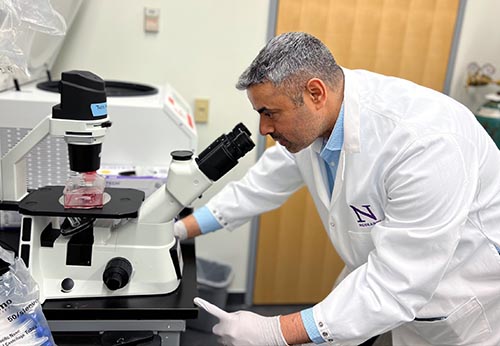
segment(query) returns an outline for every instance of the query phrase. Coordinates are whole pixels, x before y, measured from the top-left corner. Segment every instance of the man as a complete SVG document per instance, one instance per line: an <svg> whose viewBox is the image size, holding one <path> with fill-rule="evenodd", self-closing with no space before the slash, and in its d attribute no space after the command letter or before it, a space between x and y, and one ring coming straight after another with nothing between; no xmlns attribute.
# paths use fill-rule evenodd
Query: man
<svg viewBox="0 0 500 346"><path fill-rule="evenodd" d="M196 236L223 227L231 230L247 221L253 216L279 206L304 183L308 187L330 239L345 263L347 275L331 293L312 308L289 315L274 317L264 317L244 311L229 314L198 298L194 302L221 320L213 330L226 345L277 345L326 342L335 345L357 345L373 336L392 330L393 345L500 345L500 257L497 247L500 242L500 154L495 145L470 112L464 106L445 95L404 80L360 70L348 70L338 66L328 49L317 39L305 33L287 33L274 38L265 46L239 80L236 88L246 90L251 103L260 116L260 133L274 138L279 143L267 150L241 181L230 183L204 207L176 224L176 233L180 238Z"/></svg>

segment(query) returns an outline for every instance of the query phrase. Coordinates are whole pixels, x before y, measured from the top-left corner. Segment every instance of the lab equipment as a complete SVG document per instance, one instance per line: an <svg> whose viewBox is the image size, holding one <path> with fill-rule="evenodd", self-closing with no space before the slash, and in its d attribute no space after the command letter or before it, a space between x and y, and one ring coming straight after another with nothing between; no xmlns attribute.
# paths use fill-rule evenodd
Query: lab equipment
<svg viewBox="0 0 500 346"><path fill-rule="evenodd" d="M486 97L486 102L482 105L475 111L475 115L478 120L492 138L500 150L500 92L497 93L487 94Z"/></svg>
<svg viewBox="0 0 500 346"><path fill-rule="evenodd" d="M121 81L105 79L108 112L113 115L113 129L106 134L106 150L101 153L101 169L119 170L123 167L137 172L137 176L153 167L159 170L167 170L171 160L170 156L163 153L182 149L194 151L198 150L198 139L195 122L189 104L175 88L166 81L155 85L143 83L139 80ZM65 36L55 36L37 32L31 39L22 42L28 53L25 57L30 76L14 80L8 75L0 75L0 108L2 112L2 118L0 122L0 157L19 141L51 111L53 105L59 102L59 87L60 75L56 77L51 70L65 40ZM26 158L27 184L28 188L33 189L48 185L64 185L70 171L66 157L68 148L63 139L49 135L35 147ZM69 30L80 11L82 0L51 0L50 4L64 19ZM142 189L133 177L123 177L118 181L112 178L106 181L107 186L133 187ZM8 215L9 225L20 226L20 219L15 220L14 215ZM149 182L143 181L145 185L149 190ZM139 133L148 133L148 136L140 136Z"/></svg>
<svg viewBox="0 0 500 346"><path fill-rule="evenodd" d="M494 66L490 63L486 63L481 66L475 62L470 62L467 67L467 74L466 85L467 87L472 86L484 86L488 84L496 84L500 85L500 80L494 80L493 76L496 70Z"/></svg>
<svg viewBox="0 0 500 346"><path fill-rule="evenodd" d="M0 246L0 345L5 346L9 345L14 346L18 345L29 346L50 346L55 345L51 332L42 310L38 297L39 292L37 284L30 275L22 260L14 257L14 253L5 249Z"/></svg>
<svg viewBox="0 0 500 346"><path fill-rule="evenodd" d="M44 118L37 126L2 157L0 175L2 183L0 187L0 198L4 201L19 201L27 194L24 158L34 146L50 134L64 139L67 144L70 170L77 172L87 172L96 171L100 166L100 157L103 138L111 123L108 119L106 107L106 94L104 88L104 83L98 76L86 71L71 71L63 74L63 79L61 83L61 103L53 107L51 116Z"/></svg>
<svg viewBox="0 0 500 346"><path fill-rule="evenodd" d="M40 287L40 300L86 297L145 295L169 293L177 288L181 280L183 263L179 243L173 235L174 218L184 207L189 205L216 181L237 164L238 160L254 147L249 131L243 124L239 124L229 133L221 136L195 158L192 151L186 150L173 151L167 182L143 202L144 193L133 189L108 188L109 200L102 208L80 209L69 209L59 202L63 192L63 186L47 186L26 194L23 172L20 168L22 159L36 143L49 134L64 137L68 143L70 167L77 172L90 172L99 169L99 156L104 136L111 123L107 117L104 81L88 71L72 71L63 74L61 85L61 103L53 108L52 116L45 118L2 159L2 201L7 202L19 201L18 208L23 217L20 241L21 256ZM80 229L62 233L66 222Z"/></svg>

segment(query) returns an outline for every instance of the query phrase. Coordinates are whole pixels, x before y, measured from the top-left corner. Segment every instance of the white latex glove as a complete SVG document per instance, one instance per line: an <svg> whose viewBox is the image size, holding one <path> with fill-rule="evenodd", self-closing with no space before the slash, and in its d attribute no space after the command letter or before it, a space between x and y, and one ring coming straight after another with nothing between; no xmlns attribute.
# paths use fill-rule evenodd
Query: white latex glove
<svg viewBox="0 0 500 346"><path fill-rule="evenodd" d="M181 241L187 239L187 230L183 222L182 221L178 221L174 223L174 236L177 238Z"/></svg>
<svg viewBox="0 0 500 346"><path fill-rule="evenodd" d="M219 341L222 345L229 346L288 346L282 334L280 326L279 316L266 317L247 311L238 311L233 313L229 313L206 301L200 298L196 297L194 303L219 319L219 323L213 327L213 334L220 336Z"/></svg>

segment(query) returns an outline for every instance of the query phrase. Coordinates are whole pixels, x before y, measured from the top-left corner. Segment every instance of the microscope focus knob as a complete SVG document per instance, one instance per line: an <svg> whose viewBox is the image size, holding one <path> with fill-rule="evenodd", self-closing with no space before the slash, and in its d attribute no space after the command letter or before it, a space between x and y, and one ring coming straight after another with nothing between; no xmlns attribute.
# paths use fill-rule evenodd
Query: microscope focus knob
<svg viewBox="0 0 500 346"><path fill-rule="evenodd" d="M74 282L71 278L67 277L61 283L61 291L65 293L69 293L74 287Z"/></svg>
<svg viewBox="0 0 500 346"><path fill-rule="evenodd" d="M124 287L128 284L132 271L132 266L130 262L126 259L122 257L115 257L110 260L107 264L105 269L103 273L103 281L107 288L113 291Z"/></svg>

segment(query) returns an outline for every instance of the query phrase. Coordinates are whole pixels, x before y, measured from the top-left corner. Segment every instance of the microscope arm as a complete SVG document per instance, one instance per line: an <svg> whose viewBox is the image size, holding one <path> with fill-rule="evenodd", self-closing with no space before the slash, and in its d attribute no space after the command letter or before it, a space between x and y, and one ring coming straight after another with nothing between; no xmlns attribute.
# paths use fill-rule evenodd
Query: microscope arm
<svg viewBox="0 0 500 346"><path fill-rule="evenodd" d="M1 168L0 173L1 180L0 193L1 200L6 201L19 201L27 194L26 177L26 166L24 158L29 152L34 147L46 137L50 132L50 114L40 122L1 159L0 164Z"/></svg>
<svg viewBox="0 0 500 346"><path fill-rule="evenodd" d="M54 119L50 115L43 119L23 138L11 149L7 153L0 161L1 168L0 171L1 184L0 189L0 197L2 201L19 201L27 194L26 177L26 166L24 158L31 150L49 134L55 137L64 137L68 144L86 145L102 143L107 127L108 119L98 120L79 121L70 119Z"/></svg>
<svg viewBox="0 0 500 346"><path fill-rule="evenodd" d="M169 167L167 183L156 191L144 202L139 211L138 223L150 223L157 224L171 221L181 212L183 208L187 207L216 181L234 167L240 158L255 146L250 137L251 132L241 123L234 127L232 131L219 137L194 159L193 152L182 150L172 152L172 161Z"/></svg>
<svg viewBox="0 0 500 346"><path fill-rule="evenodd" d="M141 223L163 223L173 220L184 208L189 205L214 183L198 168L196 161L192 159L181 161L174 158L170 164L167 183L162 186L149 197L145 201L140 208L138 222Z"/></svg>

